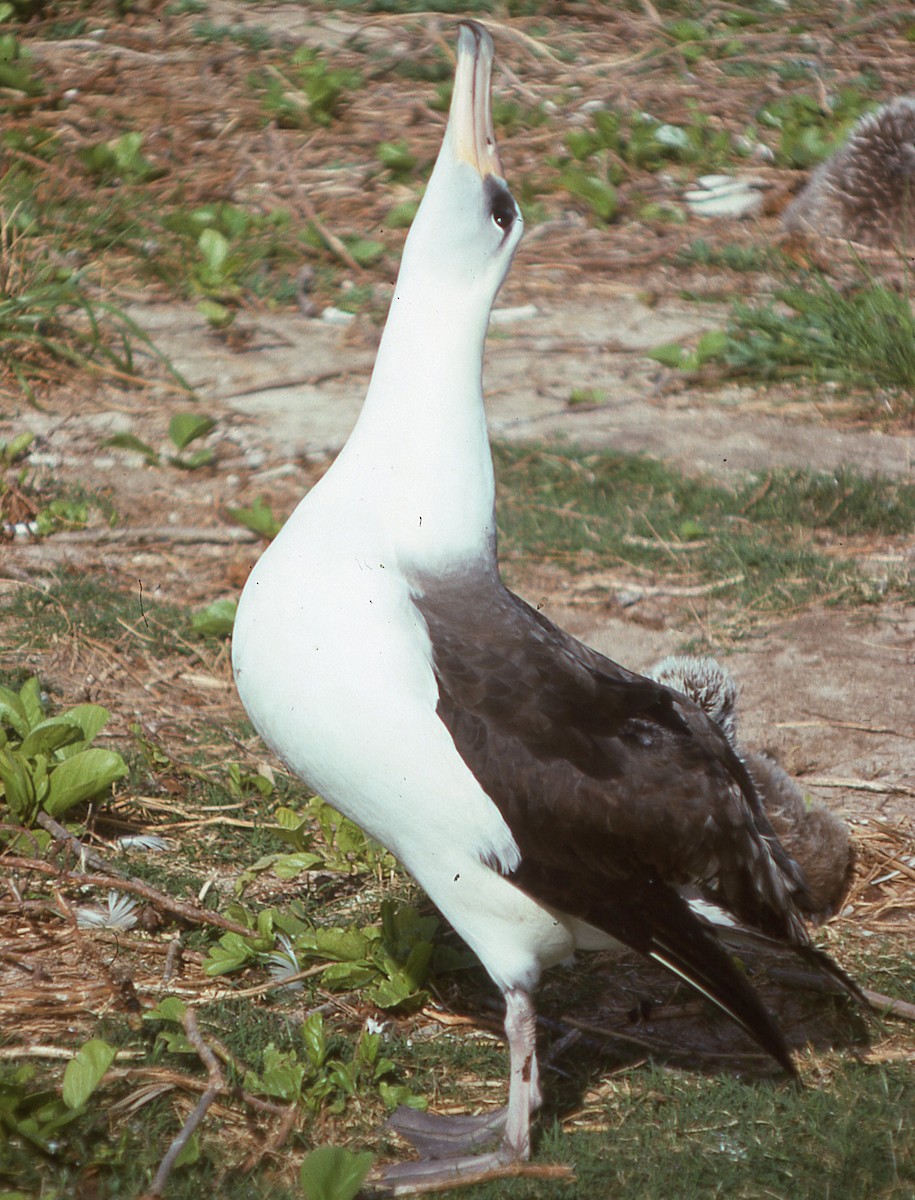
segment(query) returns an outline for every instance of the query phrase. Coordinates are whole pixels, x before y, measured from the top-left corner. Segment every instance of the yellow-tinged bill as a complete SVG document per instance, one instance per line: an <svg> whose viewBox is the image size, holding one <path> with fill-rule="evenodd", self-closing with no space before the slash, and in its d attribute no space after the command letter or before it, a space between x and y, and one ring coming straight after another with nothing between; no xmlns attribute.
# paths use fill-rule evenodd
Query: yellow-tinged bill
<svg viewBox="0 0 915 1200"><path fill-rule="evenodd" d="M490 174L502 177L502 169L496 145L492 119L490 92L493 57L493 42L488 32L479 23L467 21L460 25L457 52L457 65L449 121L455 151L458 158L469 163L483 177Z"/></svg>

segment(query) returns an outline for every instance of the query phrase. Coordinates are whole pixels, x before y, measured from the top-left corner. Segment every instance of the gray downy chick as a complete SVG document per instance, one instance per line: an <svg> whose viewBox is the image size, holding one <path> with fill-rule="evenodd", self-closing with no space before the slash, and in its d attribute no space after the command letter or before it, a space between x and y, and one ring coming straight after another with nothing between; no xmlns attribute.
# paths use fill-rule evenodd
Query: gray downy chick
<svg viewBox="0 0 915 1200"><path fill-rule="evenodd" d="M861 119L854 127L846 143L815 170L804 188L783 213L783 225L788 232L841 238L877 247L901 246L911 251L915 236L915 98L903 96Z"/></svg>
<svg viewBox="0 0 915 1200"><path fill-rule="evenodd" d="M728 740L747 768L759 792L772 826L785 849L801 868L806 879L813 904L812 920L821 922L840 910L853 878L855 855L847 826L838 816L821 806L808 806L798 785L771 756L763 752L750 752L737 739L737 685L728 670L711 657L668 656L646 672L649 677L684 694L700 706L721 728Z"/></svg>

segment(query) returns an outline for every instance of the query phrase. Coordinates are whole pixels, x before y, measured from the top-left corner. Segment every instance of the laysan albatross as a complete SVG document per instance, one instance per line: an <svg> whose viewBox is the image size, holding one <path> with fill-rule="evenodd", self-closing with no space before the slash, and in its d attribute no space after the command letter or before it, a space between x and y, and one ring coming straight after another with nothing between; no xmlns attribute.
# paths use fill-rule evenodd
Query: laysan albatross
<svg viewBox="0 0 915 1200"><path fill-rule="evenodd" d="M503 178L490 113L492 40L479 24L460 25L454 93L443 143L409 236L364 408L345 447L257 563L240 597L232 658L240 696L260 736L298 776L397 856L480 959L505 997L510 1076L508 1108L490 1118L403 1118L394 1125L432 1158L388 1169L384 1179L394 1190L461 1181L530 1155L530 1119L540 1102L532 995L544 969L583 949L623 943L673 970L734 1018L791 1074L792 1060L776 1024L707 924L694 915L679 889L699 886L738 919L834 969L810 946L802 918L806 898L803 877L776 840L749 777L718 726L683 695L627 670L575 640L504 587L497 566L493 471L481 389L482 355L490 311L523 232L522 215ZM473 1155L482 1140L502 1134L497 1150Z"/></svg>

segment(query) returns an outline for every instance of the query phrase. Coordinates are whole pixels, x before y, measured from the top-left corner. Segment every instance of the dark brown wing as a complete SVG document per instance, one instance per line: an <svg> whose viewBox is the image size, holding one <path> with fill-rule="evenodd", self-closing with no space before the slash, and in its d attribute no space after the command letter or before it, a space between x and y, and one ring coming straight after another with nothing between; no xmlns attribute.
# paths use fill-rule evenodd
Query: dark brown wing
<svg viewBox="0 0 915 1200"><path fill-rule="evenodd" d="M749 777L718 728L684 696L626 670L578 642L490 578L464 579L450 588L428 588L415 598L429 630L439 691L438 711L460 754L511 828L523 860L511 879L539 901L592 924L685 977L738 1021L787 1069L792 1069L782 1037L742 974L676 889L693 883L713 890L721 903L757 929L800 946L809 944L797 907L804 894L803 880L776 840Z"/></svg>
<svg viewBox="0 0 915 1200"><path fill-rule="evenodd" d="M720 731L699 708L678 693L627 670L575 640L504 588L488 581L464 580L458 587L426 592L415 599L429 629L439 692L438 710L466 763L506 819L525 859L561 871L589 870L598 877L626 879L637 871L674 885L697 884L712 888L721 903L757 929L793 941L807 941L796 907L804 900L804 880L778 843L747 773Z"/></svg>

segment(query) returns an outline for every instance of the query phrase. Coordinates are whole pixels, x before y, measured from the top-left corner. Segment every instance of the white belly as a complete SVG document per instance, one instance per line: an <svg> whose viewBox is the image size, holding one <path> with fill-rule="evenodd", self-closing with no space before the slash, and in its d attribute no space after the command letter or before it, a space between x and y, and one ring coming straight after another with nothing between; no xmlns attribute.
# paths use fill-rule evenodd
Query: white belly
<svg viewBox="0 0 915 1200"><path fill-rule="evenodd" d="M427 631L402 577L391 564L345 557L329 547L315 555L300 530L289 529L298 514L256 565L241 597L233 641L233 662L239 694L259 734L284 762L323 797L393 852L476 952L500 987L534 986L542 968L567 957L575 946L570 923L546 911L502 877L520 861L511 832L456 750L447 729L436 714L437 691Z"/></svg>

